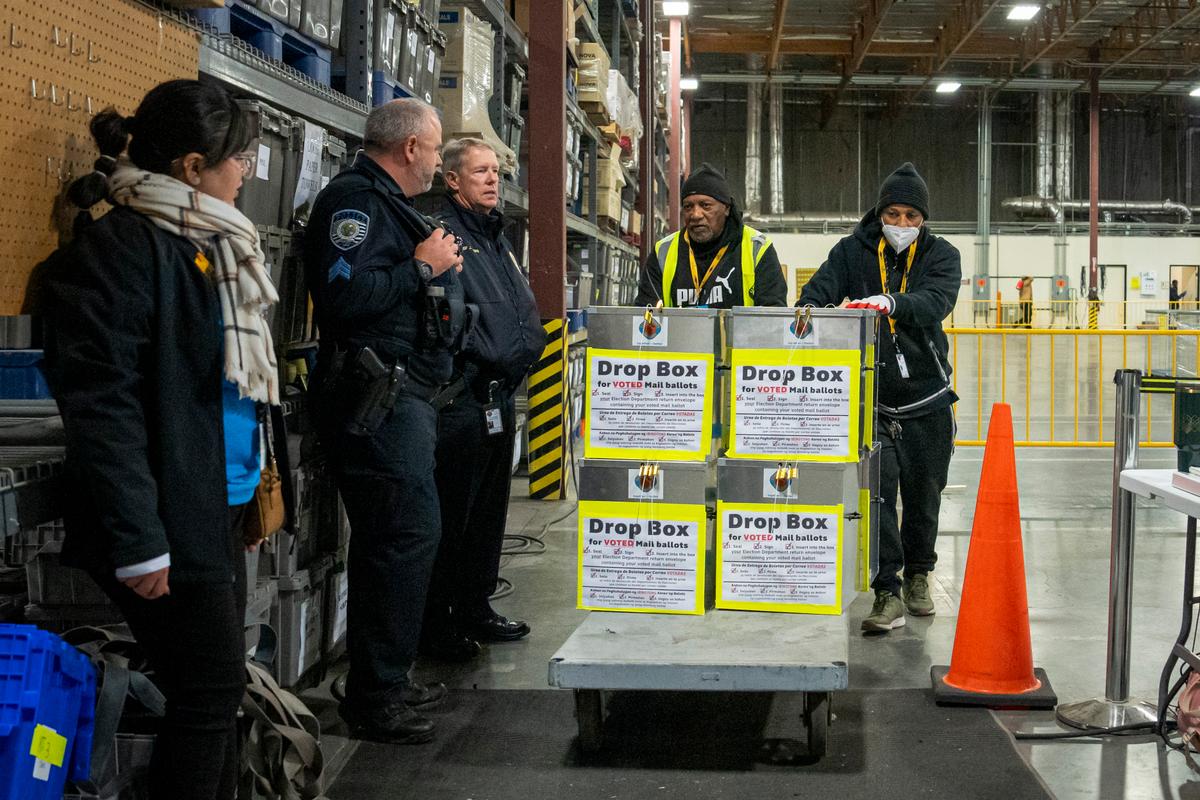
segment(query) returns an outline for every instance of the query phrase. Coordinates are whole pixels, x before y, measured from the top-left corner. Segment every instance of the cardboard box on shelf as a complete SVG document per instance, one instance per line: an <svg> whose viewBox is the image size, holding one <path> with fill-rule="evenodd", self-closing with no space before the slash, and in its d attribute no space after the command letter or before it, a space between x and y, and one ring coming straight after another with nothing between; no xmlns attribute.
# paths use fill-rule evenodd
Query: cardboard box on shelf
<svg viewBox="0 0 1200 800"><path fill-rule="evenodd" d="M594 43L580 43L578 50L579 66L578 73L577 96L579 103L593 103L607 107L607 101L610 58L602 45Z"/></svg>
<svg viewBox="0 0 1200 800"><path fill-rule="evenodd" d="M640 236L642 228L642 215L635 210L630 213L629 224L625 232L636 236Z"/></svg>
<svg viewBox="0 0 1200 800"><path fill-rule="evenodd" d="M619 187L597 187L597 216L607 218L619 223L622 214L621 193ZM584 190L581 215L586 219L590 213L588 199L588 192Z"/></svg>

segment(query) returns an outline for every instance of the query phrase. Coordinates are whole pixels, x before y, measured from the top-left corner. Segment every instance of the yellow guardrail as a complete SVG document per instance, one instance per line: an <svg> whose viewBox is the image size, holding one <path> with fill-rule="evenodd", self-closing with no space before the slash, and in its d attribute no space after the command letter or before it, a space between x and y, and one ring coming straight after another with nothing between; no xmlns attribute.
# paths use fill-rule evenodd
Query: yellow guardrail
<svg viewBox="0 0 1200 800"><path fill-rule="evenodd" d="M1107 447L1113 444L1113 373L1120 368L1195 378L1200 364L1200 330L1090 330L949 328L952 387L960 399L955 408L959 446L983 446L992 402L1003 402L1012 405L1016 445L1030 447ZM1141 446L1172 447L1174 403L1173 392L1143 394L1140 431Z"/></svg>
<svg viewBox="0 0 1200 800"><path fill-rule="evenodd" d="M1038 299L1031 304L1022 304L1014 294L986 300L960 299L946 325L954 327L985 328L1054 329L1089 328L1089 312L1097 311L1096 326L1100 329L1123 329L1187 327L1200 327L1200 305L1193 301L1182 301L1173 304L1164 299L1119 301L1100 300L1094 310L1084 298L1059 301Z"/></svg>

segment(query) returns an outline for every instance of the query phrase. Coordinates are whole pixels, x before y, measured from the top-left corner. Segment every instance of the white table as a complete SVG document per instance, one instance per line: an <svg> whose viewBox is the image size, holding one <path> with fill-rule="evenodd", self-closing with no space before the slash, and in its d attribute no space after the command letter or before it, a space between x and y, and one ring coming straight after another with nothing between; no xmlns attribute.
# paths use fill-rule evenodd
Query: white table
<svg viewBox="0 0 1200 800"><path fill-rule="evenodd" d="M1187 516L1187 533L1185 549L1183 598L1183 612L1180 633L1160 677L1158 703L1158 719L1161 724L1166 721L1168 700L1178 690L1170 685L1171 677L1180 659L1191 662L1189 644L1194 608L1200 604L1200 598L1196 598L1194 583L1197 530L1197 519L1200 515L1200 496L1176 488L1171 484L1174 469L1128 469L1121 472L1119 483L1121 489L1150 500ZM1181 684L1184 679L1176 681Z"/></svg>

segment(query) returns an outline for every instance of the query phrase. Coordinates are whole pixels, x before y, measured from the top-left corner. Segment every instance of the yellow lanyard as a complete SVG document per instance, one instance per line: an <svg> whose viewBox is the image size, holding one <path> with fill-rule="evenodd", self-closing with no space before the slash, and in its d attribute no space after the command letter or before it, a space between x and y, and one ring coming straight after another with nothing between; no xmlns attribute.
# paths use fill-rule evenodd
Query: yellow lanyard
<svg viewBox="0 0 1200 800"><path fill-rule="evenodd" d="M878 249L878 259L882 290L883 294L889 294L888 287L886 265L884 253L886 242L886 238L881 238ZM902 275L901 285L899 293L904 293L906 290L907 280L916 252L917 245L915 241L908 249L907 263ZM896 321L889 315L887 319L893 338L896 334Z"/></svg>
<svg viewBox="0 0 1200 800"><path fill-rule="evenodd" d="M695 300L699 304L701 289L709 280L728 249L728 243L719 249L715 257L709 266L702 280L700 279L696 260L694 250L691 245L687 232L685 230L684 239L688 246L691 274L695 290Z"/></svg>

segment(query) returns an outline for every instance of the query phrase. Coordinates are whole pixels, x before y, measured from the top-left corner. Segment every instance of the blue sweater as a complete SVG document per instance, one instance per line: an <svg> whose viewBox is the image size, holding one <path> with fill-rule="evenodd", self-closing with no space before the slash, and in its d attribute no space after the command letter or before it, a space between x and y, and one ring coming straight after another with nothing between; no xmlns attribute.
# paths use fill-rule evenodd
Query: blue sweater
<svg viewBox="0 0 1200 800"><path fill-rule="evenodd" d="M245 504L251 500L260 481L260 450L255 402L248 398L240 398L237 386L226 379L223 383L223 411L228 505L233 506Z"/></svg>

